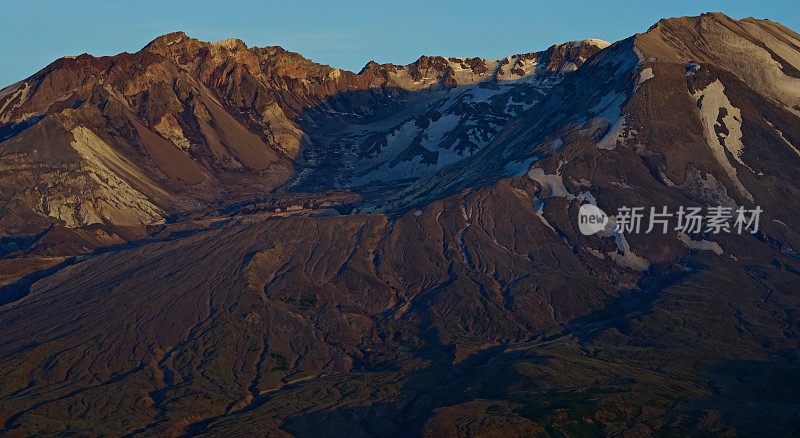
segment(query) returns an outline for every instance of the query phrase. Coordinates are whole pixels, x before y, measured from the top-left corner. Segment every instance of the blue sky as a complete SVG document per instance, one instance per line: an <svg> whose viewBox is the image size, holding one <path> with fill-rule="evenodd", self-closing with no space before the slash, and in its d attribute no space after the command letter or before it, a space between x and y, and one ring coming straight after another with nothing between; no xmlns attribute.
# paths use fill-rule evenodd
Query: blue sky
<svg viewBox="0 0 800 438"><path fill-rule="evenodd" d="M180 29L199 39L213 41L236 36L251 46L279 45L301 53L310 59L337 67L357 71L368 61L409 63L423 54L499 58L509 54L543 49L556 42L594 37L614 41L645 30L659 18L695 14L706 11L721 11L735 18L750 16L774 19L800 32L800 2L796 0L738 1L697 1L681 0L644 2L640 1L508 0L468 3L464 1L409 0L388 2L344 0L321 2L304 0L288 1L213 1L141 0L136 2L72 0L0 0L3 19L0 28L0 87L27 77L59 57L87 52L96 56L136 51L156 36Z"/></svg>

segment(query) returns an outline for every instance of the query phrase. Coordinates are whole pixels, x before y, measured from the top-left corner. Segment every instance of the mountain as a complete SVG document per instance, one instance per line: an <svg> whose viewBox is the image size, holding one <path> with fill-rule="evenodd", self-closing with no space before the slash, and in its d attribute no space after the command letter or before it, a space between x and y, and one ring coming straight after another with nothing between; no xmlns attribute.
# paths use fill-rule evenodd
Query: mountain
<svg viewBox="0 0 800 438"><path fill-rule="evenodd" d="M138 53L96 58L89 55L60 59L33 76L3 90L0 117L4 159L8 165L3 190L15 199L0 224L6 235L35 234L57 223L73 228L96 224L130 226L162 223L171 215L199 209L211 202L245 200L288 184L295 186L340 187L336 181L357 172L361 181L368 181L374 173L392 180L426 173L471 154L486 144L509 118L529 105L565 72L571 71L606 43L590 41L555 46L542 53L515 55L499 61L424 56L409 66L368 64L358 75L314 63L278 47L248 49L239 39L206 44L179 32L157 38ZM406 143L390 145L398 150L384 150L391 132L415 137ZM437 150L426 150L421 138L433 145L439 132L453 136ZM505 101L494 106L491 116L479 104L500 93ZM352 154L362 158L355 169L344 163ZM331 145L331 138L352 143ZM333 165L339 174L331 177ZM305 171L296 177L296 167Z"/></svg>
<svg viewBox="0 0 800 438"><path fill-rule="evenodd" d="M773 21L711 14L661 20L645 32L611 44L593 38L496 60L425 56L406 66L369 62L358 74L320 65L278 47L249 48L240 40L204 43L179 32L161 36L133 55L63 58L0 93L0 185L5 202L0 219L0 427L5 434L212 435L272 434L282 436L695 435L799 434L800 246L800 35ZM758 232L603 232L587 236L579 231L579 209L588 203L612 214L621 207L760 209Z"/></svg>

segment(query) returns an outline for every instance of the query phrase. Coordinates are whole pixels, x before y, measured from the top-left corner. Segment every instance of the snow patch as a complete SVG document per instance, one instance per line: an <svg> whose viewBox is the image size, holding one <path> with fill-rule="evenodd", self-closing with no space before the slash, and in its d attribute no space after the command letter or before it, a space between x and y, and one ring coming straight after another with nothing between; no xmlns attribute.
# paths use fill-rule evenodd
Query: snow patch
<svg viewBox="0 0 800 438"><path fill-rule="evenodd" d="M634 135L638 133L636 130L628 128L625 121L625 116L621 116L616 122L608 131L597 143L598 148L606 150L614 150L618 145L623 144L628 140L632 139Z"/></svg>
<svg viewBox="0 0 800 438"><path fill-rule="evenodd" d="M648 269L651 263L646 259L634 253L631 249L623 233L615 232L614 237L618 249L622 254L618 252L609 252L608 255L620 266L637 271L644 271Z"/></svg>
<svg viewBox="0 0 800 438"><path fill-rule="evenodd" d="M654 78L654 74L651 66L646 68L640 71L638 80L637 85L638 86L642 84L648 80Z"/></svg>
<svg viewBox="0 0 800 438"><path fill-rule="evenodd" d="M575 199L575 196L568 192L564 184L562 175L560 173L552 174L546 174L542 168L533 168L528 173L528 177L542 186L544 197L562 197L570 200Z"/></svg>
<svg viewBox="0 0 800 438"><path fill-rule="evenodd" d="M731 104L724 92L724 85L717 79L702 90L698 90L692 95L700 107L699 112L705 128L706 141L716 160L728 175L742 195L752 202L754 198L741 182L738 177L736 168L730 162L726 154L726 149L738 163L752 171L742 160L743 149L741 125L741 111ZM721 108L727 112L721 120L728 132L726 136L720 137L715 130L719 126L718 119Z"/></svg>
<svg viewBox="0 0 800 438"><path fill-rule="evenodd" d="M677 235L678 239L685 244L688 248L698 250L711 251L718 255L722 255L723 251L720 245L716 242L705 240L694 240L684 232L678 232Z"/></svg>
<svg viewBox="0 0 800 438"><path fill-rule="evenodd" d="M483 88L475 86L468 91L464 93L464 97L470 100L474 103L478 103L487 102L492 98L498 95L503 94L511 90L507 88L495 89Z"/></svg>

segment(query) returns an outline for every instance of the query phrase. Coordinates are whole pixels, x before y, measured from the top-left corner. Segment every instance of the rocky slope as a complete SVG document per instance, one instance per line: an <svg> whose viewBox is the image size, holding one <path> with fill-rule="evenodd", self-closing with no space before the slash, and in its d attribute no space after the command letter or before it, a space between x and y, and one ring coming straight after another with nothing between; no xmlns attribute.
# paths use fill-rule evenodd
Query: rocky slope
<svg viewBox="0 0 800 438"><path fill-rule="evenodd" d="M179 32L159 37L137 53L97 58L87 55L61 59L26 80L2 90L0 118L3 147L4 191L14 215L5 215L0 225L6 234L33 234L55 223L71 228L95 224L130 226L162 223L171 214L194 210L212 201L228 202L268 192L294 179L293 184L320 179L350 153L375 159L396 174L420 164L413 158L427 160L415 174L429 173L430 164L440 165L461 159L485 145L516 109L531 105L538 90L575 68L604 44L593 40L553 47L544 52L512 56L499 61L424 56L409 66L369 64L358 74L319 65L278 47L248 48L238 39L206 44ZM382 151L387 132L410 130L407 125L435 123L443 115L433 107L421 114L422 108L450 99L447 109L455 106L440 124L447 128L482 121L476 128L462 127L460 137L438 147L449 155L431 164L433 152L418 144L424 135L432 145L443 128L415 129L416 140L396 146L399 151ZM485 111L472 109L474 100L486 101L496 93L519 102L506 114L505 105L491 121ZM346 136L355 140L353 145L330 145L328 138ZM309 178L293 177L297 167L318 171ZM358 133L341 132L359 125ZM360 166L377 166L369 160ZM360 179L370 180L366 171Z"/></svg>
<svg viewBox="0 0 800 438"><path fill-rule="evenodd" d="M800 153L800 36L775 22L708 14L660 21L645 32L611 45L590 39L498 61L424 56L409 66L369 64L357 74L318 65L279 48L248 48L238 39L206 44L179 33L161 36L136 54L59 60L35 76L2 91L0 162L3 199L0 306L0 427L7 434L228 435L260 432L284 436L350 435L475 436L713 434L792 435L800 423L798 345L800 286L798 167ZM578 208L587 202L613 213L620 207L762 207L759 233L643 233L582 235L578 230Z"/></svg>

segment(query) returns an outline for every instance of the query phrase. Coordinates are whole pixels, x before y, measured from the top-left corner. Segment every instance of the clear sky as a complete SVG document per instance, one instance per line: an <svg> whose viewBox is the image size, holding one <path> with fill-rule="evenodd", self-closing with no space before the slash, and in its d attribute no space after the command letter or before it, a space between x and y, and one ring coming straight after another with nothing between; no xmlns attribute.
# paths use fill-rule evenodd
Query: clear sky
<svg viewBox="0 0 800 438"><path fill-rule="evenodd" d="M800 32L800 0L731 0L727 1L675 0L666 1L486 0L480 2L428 0L359 1L345 0L321 2L306 0L257 1L205 0L186 1L172 0L107 1L71 0L0 0L0 87L27 77L61 56L88 53L97 56L136 51L158 35L180 30L202 40L214 41L230 37L240 38L250 46L280 45L318 62L357 72L368 60L407 64L423 54L499 58L510 54L543 49L554 43L591 37L614 41L645 30L661 17L695 15L707 11L721 11L735 18L750 16L772 19Z"/></svg>

